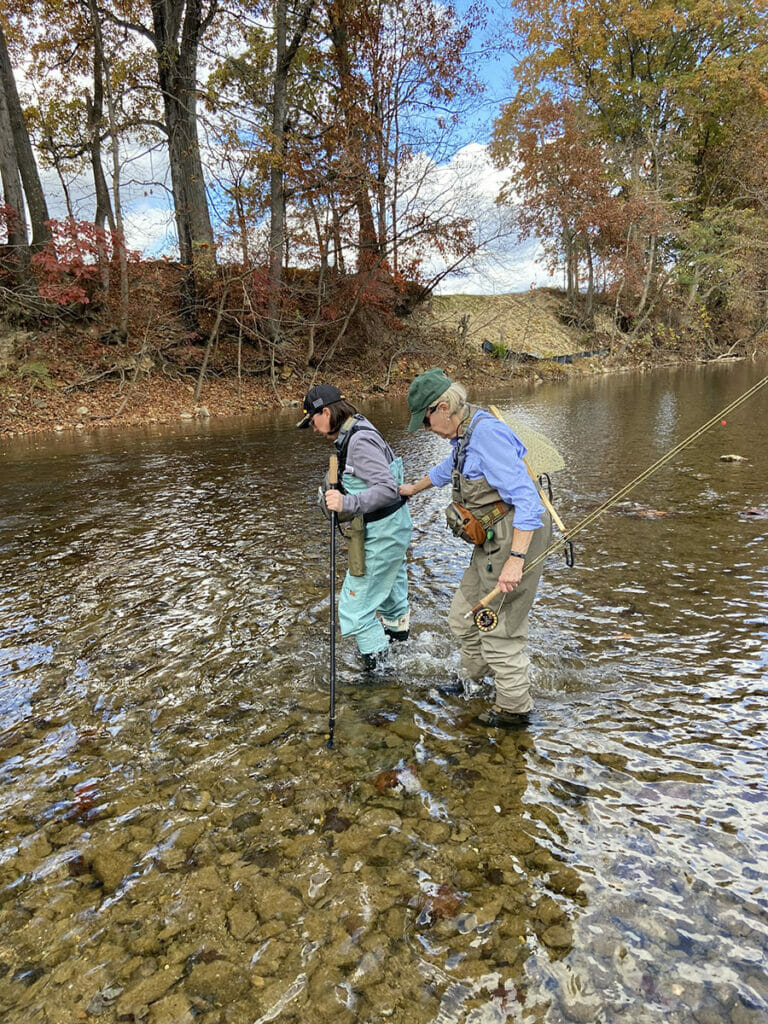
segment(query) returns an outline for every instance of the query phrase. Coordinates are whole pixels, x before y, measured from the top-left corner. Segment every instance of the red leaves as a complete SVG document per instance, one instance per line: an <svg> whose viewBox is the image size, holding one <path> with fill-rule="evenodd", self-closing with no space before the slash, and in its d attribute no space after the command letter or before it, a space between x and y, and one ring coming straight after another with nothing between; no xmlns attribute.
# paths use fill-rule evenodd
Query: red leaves
<svg viewBox="0 0 768 1024"><path fill-rule="evenodd" d="M76 303L87 305L91 302L95 284L101 279L100 263L113 260L123 240L114 234L85 221L79 221L69 217L62 221L52 220L47 222L52 232L52 239L41 251L33 255L32 262L38 281L39 294L43 298L58 305L64 306Z"/></svg>

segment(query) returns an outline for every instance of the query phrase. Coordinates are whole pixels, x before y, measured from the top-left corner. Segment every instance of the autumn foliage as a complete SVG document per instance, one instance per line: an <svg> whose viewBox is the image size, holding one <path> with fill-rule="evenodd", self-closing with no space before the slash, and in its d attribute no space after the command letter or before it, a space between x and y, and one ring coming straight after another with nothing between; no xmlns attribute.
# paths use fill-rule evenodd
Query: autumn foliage
<svg viewBox="0 0 768 1024"><path fill-rule="evenodd" d="M753 337L768 325L765 309L759 308L768 286L765 258L768 233L768 154L764 145L768 123L766 3L647 0L640 5L628 0L517 0L515 25L524 43L524 54L516 69L518 91L496 119L492 149L496 162L511 172L501 201L515 201L520 234L540 238L551 266L563 268L568 295L589 320L597 297L609 301L615 323L632 323L632 337L654 337L652 322L693 326L705 314L720 333Z"/></svg>

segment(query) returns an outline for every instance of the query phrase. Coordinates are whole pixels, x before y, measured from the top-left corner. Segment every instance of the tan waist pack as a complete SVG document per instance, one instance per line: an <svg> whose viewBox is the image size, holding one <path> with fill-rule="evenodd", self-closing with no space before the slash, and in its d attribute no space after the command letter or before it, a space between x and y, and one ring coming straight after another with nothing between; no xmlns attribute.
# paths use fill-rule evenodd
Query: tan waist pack
<svg viewBox="0 0 768 1024"><path fill-rule="evenodd" d="M449 528L453 534L468 543L479 546L485 543L488 535L488 529L502 518L510 509L498 501L491 511L480 519L463 506L453 501L445 510L446 521Z"/></svg>

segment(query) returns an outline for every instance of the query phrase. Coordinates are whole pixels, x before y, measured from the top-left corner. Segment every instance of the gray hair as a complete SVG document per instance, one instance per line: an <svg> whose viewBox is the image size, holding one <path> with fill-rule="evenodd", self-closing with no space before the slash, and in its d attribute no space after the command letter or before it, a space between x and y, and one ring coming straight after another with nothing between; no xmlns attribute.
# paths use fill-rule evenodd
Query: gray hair
<svg viewBox="0 0 768 1024"><path fill-rule="evenodd" d="M449 407L449 415L463 412L467 406L467 392L465 387L461 384L457 382L453 382L450 386L440 397L437 401L440 403L447 402Z"/></svg>

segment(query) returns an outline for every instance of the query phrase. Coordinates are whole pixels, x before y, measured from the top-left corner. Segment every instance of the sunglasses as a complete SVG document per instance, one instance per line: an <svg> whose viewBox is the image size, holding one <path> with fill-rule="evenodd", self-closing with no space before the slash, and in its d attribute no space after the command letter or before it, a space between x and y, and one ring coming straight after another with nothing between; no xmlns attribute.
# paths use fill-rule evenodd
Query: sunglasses
<svg viewBox="0 0 768 1024"><path fill-rule="evenodd" d="M439 402L432 406L433 407L428 407L425 413L423 420L423 425L429 427L430 425L430 419L431 415L435 412L439 404Z"/></svg>

